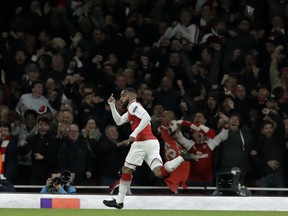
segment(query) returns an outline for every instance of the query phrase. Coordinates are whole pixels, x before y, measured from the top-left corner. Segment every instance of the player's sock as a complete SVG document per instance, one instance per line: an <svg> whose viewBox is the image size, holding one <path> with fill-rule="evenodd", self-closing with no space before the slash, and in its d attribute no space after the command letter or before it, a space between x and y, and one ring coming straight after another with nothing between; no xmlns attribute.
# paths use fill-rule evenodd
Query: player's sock
<svg viewBox="0 0 288 216"><path fill-rule="evenodd" d="M132 177L133 177L131 173L122 173L121 179L120 181L119 192L116 200L118 204L119 203L123 203L128 189L132 181Z"/></svg>
<svg viewBox="0 0 288 216"><path fill-rule="evenodd" d="M170 173L176 169L184 160L181 156L179 156L170 161L167 161L164 165L165 170L169 173Z"/></svg>

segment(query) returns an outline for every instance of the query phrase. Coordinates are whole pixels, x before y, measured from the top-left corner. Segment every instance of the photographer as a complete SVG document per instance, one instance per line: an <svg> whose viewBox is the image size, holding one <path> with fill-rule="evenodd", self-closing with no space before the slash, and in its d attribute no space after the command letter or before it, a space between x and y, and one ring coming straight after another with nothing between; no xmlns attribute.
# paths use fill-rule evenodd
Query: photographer
<svg viewBox="0 0 288 216"><path fill-rule="evenodd" d="M73 180L73 176L72 175L68 170L60 172L58 171L52 172L51 177L47 179L46 184L42 189L40 193L49 193L68 194L74 194L76 193L76 189L75 186L72 185Z"/></svg>

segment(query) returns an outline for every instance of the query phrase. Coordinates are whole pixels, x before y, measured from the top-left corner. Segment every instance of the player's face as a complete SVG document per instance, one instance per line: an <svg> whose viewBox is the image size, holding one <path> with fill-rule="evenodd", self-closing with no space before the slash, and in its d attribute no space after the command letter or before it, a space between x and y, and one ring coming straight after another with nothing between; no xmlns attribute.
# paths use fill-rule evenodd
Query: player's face
<svg viewBox="0 0 288 216"><path fill-rule="evenodd" d="M129 96L129 92L128 92L124 90L123 90L120 95L120 101L122 108L123 108L125 109L128 105L130 101Z"/></svg>

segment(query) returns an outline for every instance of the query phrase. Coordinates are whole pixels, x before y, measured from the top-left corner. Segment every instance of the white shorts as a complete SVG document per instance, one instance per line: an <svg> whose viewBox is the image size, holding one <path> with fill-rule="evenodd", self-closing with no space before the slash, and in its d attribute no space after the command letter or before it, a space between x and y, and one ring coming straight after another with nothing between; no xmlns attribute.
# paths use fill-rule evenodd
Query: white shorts
<svg viewBox="0 0 288 216"><path fill-rule="evenodd" d="M144 160L146 162L152 171L155 167L164 165L163 164L162 159L160 155L160 145L157 139L154 140L136 141L132 144L128 154L126 157L124 165L132 169L136 169L137 166L141 166Z"/></svg>

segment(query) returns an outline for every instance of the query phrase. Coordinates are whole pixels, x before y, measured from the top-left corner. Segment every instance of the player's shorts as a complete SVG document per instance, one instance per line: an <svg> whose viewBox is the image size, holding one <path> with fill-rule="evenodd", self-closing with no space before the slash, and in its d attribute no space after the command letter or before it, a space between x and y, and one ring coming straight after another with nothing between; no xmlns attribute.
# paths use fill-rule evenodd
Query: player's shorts
<svg viewBox="0 0 288 216"><path fill-rule="evenodd" d="M160 145L157 139L154 140L136 141L132 144L128 154L125 160L125 166L134 169L138 166L141 166L144 160L146 162L152 171L153 171L154 168L158 166L162 166L163 164L160 154Z"/></svg>

